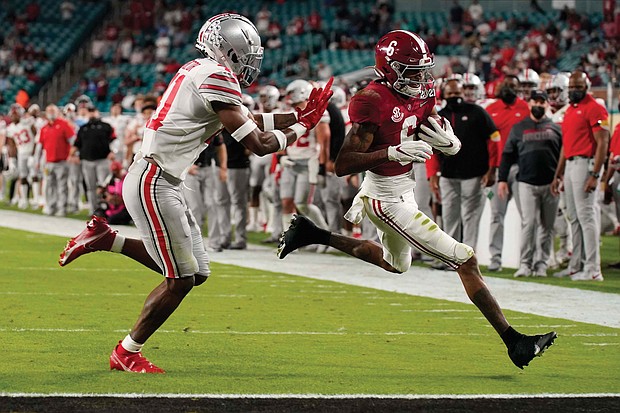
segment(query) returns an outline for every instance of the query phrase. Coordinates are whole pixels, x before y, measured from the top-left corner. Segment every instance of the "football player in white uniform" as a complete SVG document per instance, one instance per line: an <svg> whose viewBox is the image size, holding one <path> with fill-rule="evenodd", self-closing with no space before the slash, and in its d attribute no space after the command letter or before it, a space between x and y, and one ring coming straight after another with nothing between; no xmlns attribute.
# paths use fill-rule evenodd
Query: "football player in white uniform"
<svg viewBox="0 0 620 413"><path fill-rule="evenodd" d="M110 369L147 373L164 373L161 369L149 362L140 352L144 343L170 316L193 287L205 282L210 273L209 260L204 247L200 229L182 194L181 185L188 171L200 153L215 135L224 128L252 152L263 155L285 149L318 123L331 96L330 85L312 91L307 107L294 113L257 115L252 120L241 101L241 87L248 87L258 76L263 55L260 37L254 25L246 18L238 14L224 13L208 19L200 30L195 45L204 57L188 62L177 71L145 129L141 149L136 155L124 181L123 196L127 207L141 235L140 239L125 238L111 229L103 219L94 216L84 231L70 241L60 256L59 263L63 266L85 253L100 250L119 252L164 275L164 281L151 292L136 323L129 334L116 346L110 357Z"/></svg>
<svg viewBox="0 0 620 413"><path fill-rule="evenodd" d="M537 72L530 68L527 68L518 74L519 85L519 89L518 93L519 97L528 102L532 91L538 89L540 85L540 77Z"/></svg>
<svg viewBox="0 0 620 413"><path fill-rule="evenodd" d="M30 173L30 168L33 163L33 159L35 148L36 129L33 118L30 116L26 117L24 108L18 104L14 104L10 106L9 115L11 122L6 129L7 145L10 147L14 146L17 159L17 164L18 182L19 188L16 188L16 193L19 189L18 200L18 208L23 209L28 208L28 199L29 187L27 179Z"/></svg>
<svg viewBox="0 0 620 413"><path fill-rule="evenodd" d="M319 179L320 165L324 166L328 156L327 152L329 147L329 115L325 111L315 130L310 130L286 149L286 155L281 157L280 162L283 168L280 183L280 192L282 203L282 220L284 229L288 227L295 211L307 216L321 228L328 228L327 223L319 208L311 202ZM292 82L286 87L286 95L287 103L296 110L303 110L306 106L313 86L308 82L300 79Z"/></svg>
<svg viewBox="0 0 620 413"><path fill-rule="evenodd" d="M281 207L279 198L279 194L274 194L275 188L275 183L270 173L273 154L263 156L251 155L250 160L250 167L251 171L250 180L250 198L248 231L262 231L262 225L270 215L276 213L273 205L276 201L279 205L275 208L280 212L277 215L277 220L281 221ZM282 113L278 106L280 97L280 92L278 88L272 85L266 85L259 91L259 105L263 113ZM263 185L268 186L271 193L272 203L264 194ZM278 237L282 231L281 224L276 224L272 229ZM260 211L262 205L263 218L260 218ZM273 241L277 242L277 236ZM274 226L272 219L271 226ZM263 199L261 203L261 194ZM267 203L272 205L265 205Z"/></svg>

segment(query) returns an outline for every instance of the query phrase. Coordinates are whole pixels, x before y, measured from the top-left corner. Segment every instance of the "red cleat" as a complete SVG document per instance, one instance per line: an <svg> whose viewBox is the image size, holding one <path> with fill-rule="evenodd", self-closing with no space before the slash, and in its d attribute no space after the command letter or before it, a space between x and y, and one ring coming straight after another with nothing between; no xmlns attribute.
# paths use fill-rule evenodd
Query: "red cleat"
<svg viewBox="0 0 620 413"><path fill-rule="evenodd" d="M165 373L165 371L149 362L146 358L142 356L141 352L133 353L126 351L121 345L121 340L113 351L110 357L110 369L138 373L151 373L156 374Z"/></svg>
<svg viewBox="0 0 620 413"><path fill-rule="evenodd" d="M80 256L89 253L97 251L109 251L111 248L117 233L117 231L112 230L108 224L106 219L98 216L93 216L91 220L87 223L86 229L69 241L60 256L59 261L60 266L65 266Z"/></svg>

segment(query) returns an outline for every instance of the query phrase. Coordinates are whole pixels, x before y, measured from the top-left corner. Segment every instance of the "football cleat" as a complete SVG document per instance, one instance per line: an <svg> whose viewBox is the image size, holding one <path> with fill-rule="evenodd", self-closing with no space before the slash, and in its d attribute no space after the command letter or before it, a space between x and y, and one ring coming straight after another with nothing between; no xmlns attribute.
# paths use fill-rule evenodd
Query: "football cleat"
<svg viewBox="0 0 620 413"><path fill-rule="evenodd" d="M119 343L114 349L110 357L110 369L137 373L150 373L154 374L165 373L164 370L154 365L142 356L141 352L133 353L126 351L121 345L121 340Z"/></svg>
<svg viewBox="0 0 620 413"><path fill-rule="evenodd" d="M65 266L80 256L89 253L97 251L109 251L111 248L117 233L117 231L111 229L104 217L93 216L87 224L86 228L79 234L71 239L67 244L60 256L59 261L60 266Z"/></svg>
<svg viewBox="0 0 620 413"><path fill-rule="evenodd" d="M524 335L513 345L508 350L508 355L514 364L522 370L524 366L528 366L530 361L535 357L540 357L546 349L552 345L557 336L557 332L552 332L542 335L536 335L532 336Z"/></svg>
<svg viewBox="0 0 620 413"><path fill-rule="evenodd" d="M321 234L321 229L316 226L311 220L301 215L295 214L288 229L282 233L277 250L277 256L281 259L285 258L290 252L308 245L317 244Z"/></svg>

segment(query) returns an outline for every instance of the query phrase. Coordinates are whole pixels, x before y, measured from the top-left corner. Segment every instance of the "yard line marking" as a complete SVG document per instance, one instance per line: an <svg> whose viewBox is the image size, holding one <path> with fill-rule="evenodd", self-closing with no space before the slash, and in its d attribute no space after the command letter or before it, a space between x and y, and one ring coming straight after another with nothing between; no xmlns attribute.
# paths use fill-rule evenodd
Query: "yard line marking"
<svg viewBox="0 0 620 413"><path fill-rule="evenodd" d="M55 398L70 397L74 398L91 397L134 398L156 398L160 399L167 398L175 399L188 398L223 399L341 399L398 399L409 400L432 399L527 399L584 398L620 398L620 393L563 393L519 394L428 394L424 395L402 394L206 394L142 393L20 393L0 392L0 397L44 397Z"/></svg>
<svg viewBox="0 0 620 413"><path fill-rule="evenodd" d="M583 345L590 346L616 346L620 345L620 343L582 343Z"/></svg>
<svg viewBox="0 0 620 413"><path fill-rule="evenodd" d="M340 330L338 331L237 331L223 330L205 331L188 329L186 330L169 330L163 329L158 331L159 333L174 334L188 334L215 335L257 335L261 336L274 335L282 335L299 336L303 335L316 336L322 335L327 336L344 336L348 335L365 336L473 336L485 336L488 334L476 333L424 332L406 331L369 332ZM70 333L94 332L101 333L110 332L108 330L77 328L72 329L54 328L0 328L0 332L47 332ZM619 335L614 333L610 334L601 333L597 334L563 334L563 336L570 337L616 337ZM585 345L620 345L620 343L582 343ZM116 333L126 333L129 329L119 329L110 331Z"/></svg>

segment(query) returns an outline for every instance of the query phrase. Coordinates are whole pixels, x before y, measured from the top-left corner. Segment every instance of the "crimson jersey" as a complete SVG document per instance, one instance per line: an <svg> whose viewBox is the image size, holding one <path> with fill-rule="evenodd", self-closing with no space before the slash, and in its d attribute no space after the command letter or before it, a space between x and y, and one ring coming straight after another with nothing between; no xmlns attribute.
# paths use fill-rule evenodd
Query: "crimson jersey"
<svg viewBox="0 0 620 413"><path fill-rule="evenodd" d="M354 96L350 102L349 111L351 122L362 124L367 122L378 126L374 139L367 152L372 152L402 143L401 142L414 139L418 125L430 115L434 107L435 101L434 95L424 99L407 97L394 91L385 84L374 81ZM381 176L394 176L404 174L412 170L412 164L401 165L399 162L391 161L369 170Z"/></svg>

